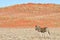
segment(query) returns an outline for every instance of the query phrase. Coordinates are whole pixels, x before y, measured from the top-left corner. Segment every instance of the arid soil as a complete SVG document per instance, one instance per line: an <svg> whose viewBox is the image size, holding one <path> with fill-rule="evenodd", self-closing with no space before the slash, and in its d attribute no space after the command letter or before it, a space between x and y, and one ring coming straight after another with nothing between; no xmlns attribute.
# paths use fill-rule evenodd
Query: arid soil
<svg viewBox="0 0 60 40"><path fill-rule="evenodd" d="M0 27L21 27L19 28L24 27L30 28L29 27L31 28L35 26L36 25L40 25L42 27L60 27L60 5L58 4L37 4L29 3L27 4L17 4L15 5L2 8L0 8Z"/></svg>
<svg viewBox="0 0 60 40"><path fill-rule="evenodd" d="M0 40L60 40L60 31L57 30L60 30L60 28L49 28L50 35L49 36L48 32L42 33L37 31L33 28L0 28Z"/></svg>

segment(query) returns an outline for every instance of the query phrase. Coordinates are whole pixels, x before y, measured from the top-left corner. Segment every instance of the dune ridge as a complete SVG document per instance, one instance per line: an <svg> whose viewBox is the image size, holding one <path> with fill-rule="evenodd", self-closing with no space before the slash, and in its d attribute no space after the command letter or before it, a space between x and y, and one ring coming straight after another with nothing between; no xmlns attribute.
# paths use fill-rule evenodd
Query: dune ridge
<svg viewBox="0 0 60 40"><path fill-rule="evenodd" d="M37 4L29 3L27 4L19 4L7 7L3 8L0 8L0 27L21 27L19 28L23 27L21 28L25 27L32 28L36 25L40 25L42 27L60 27L60 5L56 4Z"/></svg>

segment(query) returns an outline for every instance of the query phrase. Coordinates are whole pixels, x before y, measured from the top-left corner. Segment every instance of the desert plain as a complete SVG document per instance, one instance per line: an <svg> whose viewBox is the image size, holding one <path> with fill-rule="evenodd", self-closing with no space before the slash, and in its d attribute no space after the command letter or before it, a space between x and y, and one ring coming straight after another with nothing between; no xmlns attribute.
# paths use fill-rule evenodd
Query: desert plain
<svg viewBox="0 0 60 40"><path fill-rule="evenodd" d="M60 40L60 30L59 32L60 28L60 5L58 4L39 4L30 3L26 4L18 4L11 6L0 8L0 40ZM50 36L47 32L45 33L37 32L35 29L35 25L38 25L43 28L46 27L48 27L48 29L50 33Z"/></svg>

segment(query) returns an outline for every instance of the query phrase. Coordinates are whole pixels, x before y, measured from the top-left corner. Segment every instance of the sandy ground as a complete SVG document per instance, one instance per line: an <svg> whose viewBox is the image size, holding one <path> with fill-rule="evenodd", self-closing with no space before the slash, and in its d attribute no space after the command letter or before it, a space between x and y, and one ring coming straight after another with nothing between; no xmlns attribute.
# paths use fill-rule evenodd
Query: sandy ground
<svg viewBox="0 0 60 40"><path fill-rule="evenodd" d="M42 27L60 27L60 3L59 5L57 4L41 4L37 3L39 4L32 3L28 3L26 4L19 4L8 6L9 7L0 8L0 27L21 27L19 28L24 27L34 27L36 25L40 25Z"/></svg>
<svg viewBox="0 0 60 40"><path fill-rule="evenodd" d="M38 32L33 28L0 28L0 40L60 40L60 30L59 32L60 28L48 28L50 33L50 34L49 36L48 32L44 33Z"/></svg>

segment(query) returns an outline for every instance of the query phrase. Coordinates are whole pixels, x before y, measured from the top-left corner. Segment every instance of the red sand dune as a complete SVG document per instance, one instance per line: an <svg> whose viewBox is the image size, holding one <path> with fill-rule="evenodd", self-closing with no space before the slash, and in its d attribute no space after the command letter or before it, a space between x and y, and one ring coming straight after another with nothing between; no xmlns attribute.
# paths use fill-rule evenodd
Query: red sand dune
<svg viewBox="0 0 60 40"><path fill-rule="evenodd" d="M3 8L0 8L0 27L34 27L36 25L40 25L42 27L60 27L60 5L56 4L35 4L30 3L26 4L18 4L16 5Z"/></svg>

